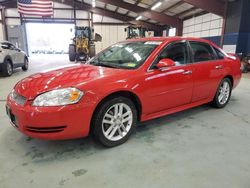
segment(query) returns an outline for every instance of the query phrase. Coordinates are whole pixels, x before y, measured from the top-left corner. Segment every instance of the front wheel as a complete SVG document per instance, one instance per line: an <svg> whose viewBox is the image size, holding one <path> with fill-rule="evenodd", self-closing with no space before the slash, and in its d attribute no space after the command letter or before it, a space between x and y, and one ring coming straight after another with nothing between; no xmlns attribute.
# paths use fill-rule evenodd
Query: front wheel
<svg viewBox="0 0 250 188"><path fill-rule="evenodd" d="M137 121L137 111L135 106L131 100L127 98L123 97L115 97L105 101L97 110L94 117L92 127L93 125L93 132L96 139L102 144L107 147L113 147L122 144L127 141L129 137L133 131L136 125Z"/></svg>
<svg viewBox="0 0 250 188"><path fill-rule="evenodd" d="M25 71L27 71L29 67L29 63L27 58L25 58L24 63L23 67L22 65L22 70Z"/></svg>
<svg viewBox="0 0 250 188"><path fill-rule="evenodd" d="M3 76L8 77L12 75L13 73L13 68L12 64L10 60L5 60L5 61L2 65L2 72Z"/></svg>
<svg viewBox="0 0 250 188"><path fill-rule="evenodd" d="M74 44L70 44L69 47L69 60L72 62L76 60L76 46Z"/></svg>
<svg viewBox="0 0 250 188"><path fill-rule="evenodd" d="M212 104L214 107L221 108L225 107L228 103L230 101L232 89L232 83L230 79L228 78L224 78L221 82L218 88L215 96L212 102Z"/></svg>

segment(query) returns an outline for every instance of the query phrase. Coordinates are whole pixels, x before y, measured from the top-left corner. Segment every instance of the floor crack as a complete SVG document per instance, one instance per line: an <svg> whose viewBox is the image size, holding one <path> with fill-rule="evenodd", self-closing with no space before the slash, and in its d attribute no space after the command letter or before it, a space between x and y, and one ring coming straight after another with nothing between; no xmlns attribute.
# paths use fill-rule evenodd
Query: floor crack
<svg viewBox="0 0 250 188"><path fill-rule="evenodd" d="M244 118L229 110L224 109L226 110L225 111L240 119L244 122L248 124L250 124L250 122L249 121L244 119Z"/></svg>

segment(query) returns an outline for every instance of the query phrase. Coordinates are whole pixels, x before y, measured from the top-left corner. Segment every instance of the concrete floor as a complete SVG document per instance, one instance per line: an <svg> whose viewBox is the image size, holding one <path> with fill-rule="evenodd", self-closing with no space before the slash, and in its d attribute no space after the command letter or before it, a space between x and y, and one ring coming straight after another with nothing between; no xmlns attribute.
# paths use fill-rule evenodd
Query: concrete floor
<svg viewBox="0 0 250 188"><path fill-rule="evenodd" d="M21 134L11 126L5 113L5 99L7 95L18 80L30 74L46 68L67 64L67 58L61 57L48 58L42 57L32 58L30 71L25 73L19 70L10 78L0 78L0 188L12 188L23 187L27 188L40 187L52 188L61 187L99 187L106 188L117 187L121 188L138 187L202 188L250 188L250 114L250 78L243 78L241 84L233 93L232 100L225 109L215 109L206 105L144 123L139 126L136 132L126 144L115 148L105 149L88 138L68 141L43 141L29 138Z"/></svg>

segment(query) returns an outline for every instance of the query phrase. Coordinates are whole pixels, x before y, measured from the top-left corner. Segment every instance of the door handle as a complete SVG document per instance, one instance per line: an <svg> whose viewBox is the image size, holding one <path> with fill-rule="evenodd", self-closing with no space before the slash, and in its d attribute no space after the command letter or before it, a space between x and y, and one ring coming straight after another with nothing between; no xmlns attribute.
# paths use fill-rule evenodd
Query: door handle
<svg viewBox="0 0 250 188"><path fill-rule="evenodd" d="M219 65L214 67L217 69L222 69L223 67L223 65Z"/></svg>
<svg viewBox="0 0 250 188"><path fill-rule="evenodd" d="M188 75L192 74L192 71L184 71L183 73L184 75Z"/></svg>

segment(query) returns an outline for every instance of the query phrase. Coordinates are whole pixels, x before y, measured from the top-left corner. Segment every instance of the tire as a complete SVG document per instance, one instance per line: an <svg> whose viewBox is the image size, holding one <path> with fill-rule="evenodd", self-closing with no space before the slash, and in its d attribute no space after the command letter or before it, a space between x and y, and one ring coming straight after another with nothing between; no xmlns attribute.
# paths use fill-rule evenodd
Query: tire
<svg viewBox="0 0 250 188"><path fill-rule="evenodd" d="M2 74L4 77L8 77L12 75L13 73L13 67L11 61L12 60L7 59L7 61L6 59L2 65Z"/></svg>
<svg viewBox="0 0 250 188"><path fill-rule="evenodd" d="M95 46L96 45L90 45L90 49L88 50L90 50L89 54L90 58L94 57L96 55Z"/></svg>
<svg viewBox="0 0 250 188"><path fill-rule="evenodd" d="M72 62L76 60L76 48L74 44L70 44L69 47L69 60Z"/></svg>
<svg viewBox="0 0 250 188"><path fill-rule="evenodd" d="M137 111L135 106L133 102L129 99L125 97L114 97L104 101L98 108L95 113L92 123L92 132L97 140L103 145L107 147L112 147L120 145L127 141L130 136L134 130L137 122ZM123 113L124 117L120 116L121 112ZM115 113L115 109L117 109L116 111L120 113ZM121 110L123 111L118 111Z"/></svg>
<svg viewBox="0 0 250 188"><path fill-rule="evenodd" d="M217 108L223 108L227 105L230 100L232 91L232 83L230 79L228 78L224 78L220 83L215 96L212 102L212 106L213 106Z"/></svg>
<svg viewBox="0 0 250 188"><path fill-rule="evenodd" d="M242 62L241 65L241 69L242 73L247 73L248 71L248 65L246 63Z"/></svg>
<svg viewBox="0 0 250 188"><path fill-rule="evenodd" d="M27 58L25 58L24 62L24 66L22 66L22 70L25 71L27 71L29 67L29 63Z"/></svg>

